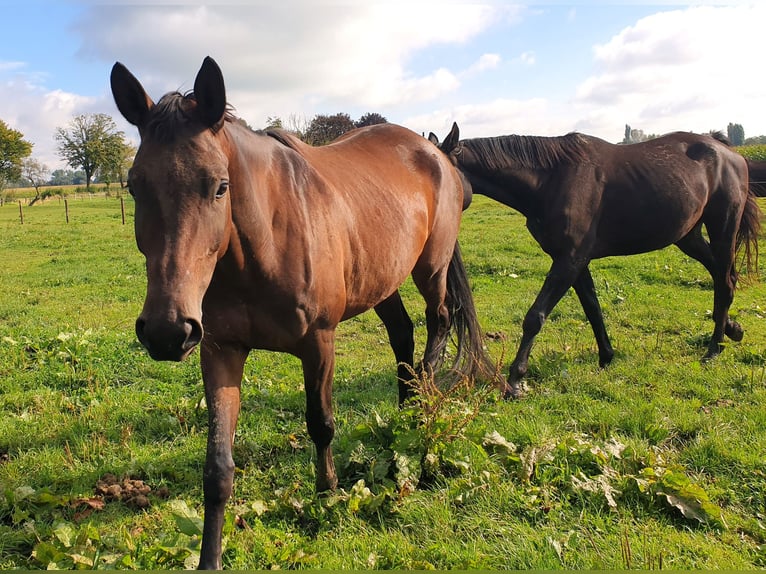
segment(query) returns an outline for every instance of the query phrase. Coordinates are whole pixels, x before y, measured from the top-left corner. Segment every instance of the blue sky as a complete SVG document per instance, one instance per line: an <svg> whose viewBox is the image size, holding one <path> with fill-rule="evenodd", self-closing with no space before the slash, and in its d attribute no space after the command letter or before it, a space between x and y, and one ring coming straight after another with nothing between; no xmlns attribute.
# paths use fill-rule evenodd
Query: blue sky
<svg viewBox="0 0 766 574"><path fill-rule="evenodd" d="M54 129L66 126L74 115L99 112L112 115L126 135L135 141L136 131L120 118L109 93L109 70L118 59L138 77L155 100L167 91L190 89L203 57L210 54L221 65L235 112L254 127L263 127L269 117L280 116L286 124L307 122L317 113L347 112L354 118L372 111L419 132L433 131L442 137L456 120L465 138L513 133L555 136L577 130L617 142L623 137L625 123L648 133L725 129L729 122L742 123L747 136L766 134L766 75L752 72L753 54L761 53L762 22L766 22L766 3L729 1L696 3L604 1L508 3L504 2L401 0L296 0L198 4L185 3L0 1L4 20L0 40L0 118L34 144L33 155L53 169L63 167L55 152Z"/></svg>

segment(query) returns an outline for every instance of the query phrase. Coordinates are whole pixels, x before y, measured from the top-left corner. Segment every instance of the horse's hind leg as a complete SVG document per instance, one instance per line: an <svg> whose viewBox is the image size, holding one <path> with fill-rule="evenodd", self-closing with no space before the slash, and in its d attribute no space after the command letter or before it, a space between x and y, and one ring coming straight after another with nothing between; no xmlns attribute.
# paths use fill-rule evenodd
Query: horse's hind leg
<svg viewBox="0 0 766 574"><path fill-rule="evenodd" d="M613 358L614 354L603 319L602 311L597 297L593 280L587 265L581 272L573 286L587 318L590 323L597 343L599 354L599 366L602 368L608 365Z"/></svg>
<svg viewBox="0 0 766 574"><path fill-rule="evenodd" d="M337 476L334 465L331 444L335 429L332 405L332 386L334 371L334 357L335 331L328 329L315 331L308 334L301 344L300 351L300 358L302 362L306 395L306 420L308 433L315 445L317 453L316 486L317 492L336 489L337 483Z"/></svg>
<svg viewBox="0 0 766 574"><path fill-rule="evenodd" d="M447 266L438 271L415 269L412 275L414 281L426 304L425 314L426 318L427 338L423 359L420 368L430 375L436 371L441 364L449 333L451 320L446 302L447 294Z"/></svg>
<svg viewBox="0 0 766 574"><path fill-rule="evenodd" d="M724 349L722 344L724 335L727 331L734 334L733 339L741 338L741 328L729 319L728 312L733 299L737 276L735 266L736 238L741 212L733 202L724 203L720 200L717 206L709 204L707 208L711 214L719 213L720 217L708 217L704 222L710 239L709 248L712 263L708 263L713 280L714 294L713 316L714 328L705 358L709 359L718 355ZM697 238L697 246L699 250L699 238ZM701 231L696 232L701 238Z"/></svg>
<svg viewBox="0 0 766 574"><path fill-rule="evenodd" d="M374 309L386 328L389 340L397 362L397 370L399 401L400 407L412 394L411 382L414 376L413 368L414 358L414 347L413 324L404 306L398 290L393 295L377 305Z"/></svg>
<svg viewBox="0 0 766 574"><path fill-rule="evenodd" d="M702 264L706 269L715 283L716 269L716 265L711 246L705 239L702 234L702 223L700 222L690 233L676 243L679 248L684 253ZM727 312L727 316L724 328L724 334L734 341L741 341L743 337L743 330L739 323L730 319ZM736 283L737 275L732 259L732 263L729 267L729 279L732 285L732 290Z"/></svg>

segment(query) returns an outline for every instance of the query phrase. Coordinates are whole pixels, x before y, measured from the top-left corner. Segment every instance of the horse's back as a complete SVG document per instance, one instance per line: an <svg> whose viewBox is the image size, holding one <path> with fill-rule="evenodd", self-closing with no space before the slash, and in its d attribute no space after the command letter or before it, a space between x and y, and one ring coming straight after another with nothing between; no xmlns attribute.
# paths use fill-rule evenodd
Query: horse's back
<svg viewBox="0 0 766 574"><path fill-rule="evenodd" d="M372 307L395 291L413 270L424 262L426 266L436 268L448 265L457 237L462 209L462 187L455 169L437 148L426 139L403 127L392 124L380 124L355 130L327 145L314 147L293 139L286 141L295 152L293 170L302 170L303 188L292 192L289 202L283 200L281 209L290 209L295 213L294 232L285 235L285 249L290 249L314 275L313 287L344 294L342 318L347 318ZM298 254L293 240L302 226L312 230L312 239ZM331 297L317 293L316 300L329 301Z"/></svg>
<svg viewBox="0 0 766 574"><path fill-rule="evenodd" d="M739 154L725 144L710 136L684 132L677 132L636 144L624 145L608 144L597 160L603 183L603 193L598 231L599 239L594 258L609 255L626 255L654 250L676 242L686 235L700 222L714 221L721 210L739 211L747 200L747 167Z"/></svg>

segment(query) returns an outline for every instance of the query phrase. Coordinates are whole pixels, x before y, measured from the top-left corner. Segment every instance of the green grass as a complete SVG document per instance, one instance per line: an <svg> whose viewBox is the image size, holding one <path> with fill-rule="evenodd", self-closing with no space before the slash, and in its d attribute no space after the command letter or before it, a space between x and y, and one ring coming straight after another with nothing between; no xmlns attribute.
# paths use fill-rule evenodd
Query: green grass
<svg viewBox="0 0 766 574"><path fill-rule="evenodd" d="M573 292L560 302L543 328L532 353L525 398L508 403L480 388L429 397L430 427L419 426L423 411L396 409L395 368L384 330L372 312L343 323L338 334L335 391L337 433L334 445L341 490L329 498L314 495L313 448L305 430L300 362L290 356L255 351L246 365L242 412L235 447L235 493L227 512L225 566L233 568L390 569L620 569L624 568L751 569L766 565L766 282L742 285L731 311L745 328L745 338L710 363L700 363L711 329L712 285L703 268L673 248L640 256L595 261L591 267L616 355L612 366L600 371L592 333ZM201 479L207 420L197 354L182 364L153 363L135 340L132 327L142 305L145 283L143 261L134 244L130 201L127 225L122 225L118 199L70 200L70 224L64 222L63 205L54 200L27 208L22 226L15 203L0 208L0 490L0 568L92 567L173 568L195 565L202 508ZM519 214L479 196L465 217L460 239L478 310L493 356L510 363L520 336L520 325L546 274L550 262L530 237ZM147 508L95 497L96 482L107 473L141 479L152 487ZM425 336L422 302L409 281L402 292L416 326L417 353L422 352Z"/></svg>

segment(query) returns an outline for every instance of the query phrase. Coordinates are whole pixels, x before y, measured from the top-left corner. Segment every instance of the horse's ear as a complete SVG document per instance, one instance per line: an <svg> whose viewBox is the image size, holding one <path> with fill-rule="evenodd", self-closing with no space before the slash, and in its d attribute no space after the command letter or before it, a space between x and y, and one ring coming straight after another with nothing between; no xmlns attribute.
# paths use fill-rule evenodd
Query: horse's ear
<svg viewBox="0 0 766 574"><path fill-rule="evenodd" d="M215 129L223 122L226 110L226 95L223 75L219 66L211 57L207 56L204 60L195 80L194 89L194 94L197 104L197 110L203 123L208 127Z"/></svg>
<svg viewBox="0 0 766 574"><path fill-rule="evenodd" d="M128 122L139 127L143 125L149 111L155 105L140 83L122 63L116 62L113 67L110 76L111 90L118 109Z"/></svg>
<svg viewBox="0 0 766 574"><path fill-rule="evenodd" d="M430 142L438 147L439 145L439 140L437 136L432 132L429 132L428 139Z"/></svg>
<svg viewBox="0 0 766 574"><path fill-rule="evenodd" d="M459 141L459 129L457 123L453 122L452 128L450 132L445 139L441 146L442 151L447 154L448 154L458 145Z"/></svg>

